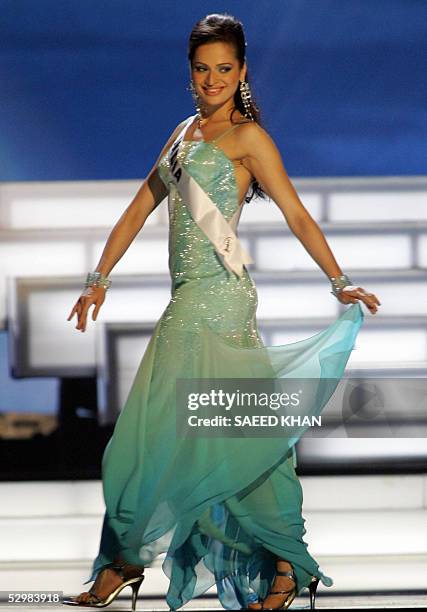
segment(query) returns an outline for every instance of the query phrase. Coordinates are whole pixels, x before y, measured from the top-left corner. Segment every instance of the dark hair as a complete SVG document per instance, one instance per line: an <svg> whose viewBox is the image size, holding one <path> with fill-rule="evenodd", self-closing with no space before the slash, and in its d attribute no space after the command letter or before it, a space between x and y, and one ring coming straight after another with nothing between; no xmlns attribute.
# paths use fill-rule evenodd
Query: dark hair
<svg viewBox="0 0 427 612"><path fill-rule="evenodd" d="M190 33L188 48L188 58L191 64L196 50L200 45L212 42L223 42L232 44L235 49L237 58L241 68L245 61L246 42L242 23L233 16L226 13L220 14L214 13L206 16L197 22ZM237 108L244 116L246 111L241 95L239 86L234 95L234 99L235 107L231 114L230 120ZM248 203L256 193L260 198L265 198L265 193L254 178L251 182L252 192L250 196L245 198ZM253 118L261 126L260 111L258 107L251 96L250 110ZM247 70L246 77L246 81L249 82Z"/></svg>

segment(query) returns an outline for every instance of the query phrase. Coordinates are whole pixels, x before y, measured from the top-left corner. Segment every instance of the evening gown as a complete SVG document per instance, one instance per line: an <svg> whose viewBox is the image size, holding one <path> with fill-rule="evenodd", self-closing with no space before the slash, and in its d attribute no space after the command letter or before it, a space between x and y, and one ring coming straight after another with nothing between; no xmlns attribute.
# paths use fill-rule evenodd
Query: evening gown
<svg viewBox="0 0 427 612"><path fill-rule="evenodd" d="M283 345L265 346L257 329L256 312L258 299L255 285L245 266L241 277L227 270L211 242L196 223L171 178L170 160L167 152L158 163L158 172L168 191L169 233L169 267L171 278L171 298L155 327L103 456L102 477L105 510L99 552L93 563L90 581L119 553L130 563L149 566L160 553L166 553L161 567L169 579L166 601L171 609L177 609L215 585L221 605L226 609L239 609L246 606L254 594L264 599L275 578L275 556L290 561L295 571L298 595L316 575L325 586L332 586L333 580L322 572L303 539L306 532L302 515L302 488L295 471L296 463L295 443L299 437L176 437L176 378L263 378L306 377L336 379L330 391L310 406L309 415L319 415L342 376L364 317L358 302L350 306L329 326L311 337ZM238 209L238 189L232 162L216 143L223 134L213 141L182 140L178 154L180 165L203 188L228 222Z"/></svg>

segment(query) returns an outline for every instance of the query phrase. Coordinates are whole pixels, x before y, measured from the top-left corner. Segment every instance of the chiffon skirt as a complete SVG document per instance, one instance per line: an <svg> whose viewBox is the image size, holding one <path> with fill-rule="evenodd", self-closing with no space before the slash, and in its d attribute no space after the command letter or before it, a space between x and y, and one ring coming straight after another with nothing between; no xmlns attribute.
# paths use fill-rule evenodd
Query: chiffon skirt
<svg viewBox="0 0 427 612"><path fill-rule="evenodd" d="M334 582L321 571L303 539L305 532L302 505L303 497L300 483L295 471L295 443L308 427L300 427L295 435L268 437L178 437L176 433L176 378L306 378L323 380L324 384L313 402L306 407L306 416L319 416L342 376L363 319L362 307L357 303L350 306L327 328L308 338L284 345L243 348L227 341L205 322L196 332L180 327L165 327L165 316L158 321L138 369L128 396L104 453L102 464L103 493L106 507L98 556L94 559L90 581L119 553L130 563L149 566L160 553L166 553L161 567L170 580L166 599L171 609L177 609L215 585L222 605L226 610L245 607L254 593L262 598L266 596L274 578L276 556L289 561L295 570L299 594L316 575L326 587Z"/></svg>

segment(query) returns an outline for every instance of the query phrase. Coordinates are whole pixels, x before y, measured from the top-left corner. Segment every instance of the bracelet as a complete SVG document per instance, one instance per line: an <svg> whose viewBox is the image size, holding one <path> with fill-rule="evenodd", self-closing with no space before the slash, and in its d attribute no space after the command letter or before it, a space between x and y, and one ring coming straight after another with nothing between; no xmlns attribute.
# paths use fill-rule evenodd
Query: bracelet
<svg viewBox="0 0 427 612"><path fill-rule="evenodd" d="M102 276L101 272L89 272L87 275L84 287L87 288L90 286L102 287L108 290L112 283L112 281L106 277Z"/></svg>
<svg viewBox="0 0 427 612"><path fill-rule="evenodd" d="M345 274L342 275L337 277L330 277L331 285L332 285L332 289L331 293L336 296L340 293L348 286L352 286L352 283L349 277Z"/></svg>

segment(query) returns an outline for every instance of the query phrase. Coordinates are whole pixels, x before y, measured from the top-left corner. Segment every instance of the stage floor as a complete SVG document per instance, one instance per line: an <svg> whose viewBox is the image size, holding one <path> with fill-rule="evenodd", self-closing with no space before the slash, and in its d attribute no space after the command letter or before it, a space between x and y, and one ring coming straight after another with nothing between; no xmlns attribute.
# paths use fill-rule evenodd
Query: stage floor
<svg viewBox="0 0 427 612"><path fill-rule="evenodd" d="M376 594L342 595L329 596L325 595L319 595L316 600L316 610L333 610L346 609L351 610L368 609L427 609L427 591L423 594ZM224 610L215 598L197 598L185 606L180 610ZM170 610L165 601L161 599L144 599L140 597L137 604L137 611L164 611ZM131 608L130 600L122 599L111 604L106 609L116 612L129 612ZM33 606L37 612L53 612L59 610L63 611L75 609L85 610L90 608L63 606ZM290 610L309 610L309 598L299 597L294 600ZM24 609L19 605L13 609ZM27 606L26 612L33 608ZM12 608L0 606L0 609Z"/></svg>

